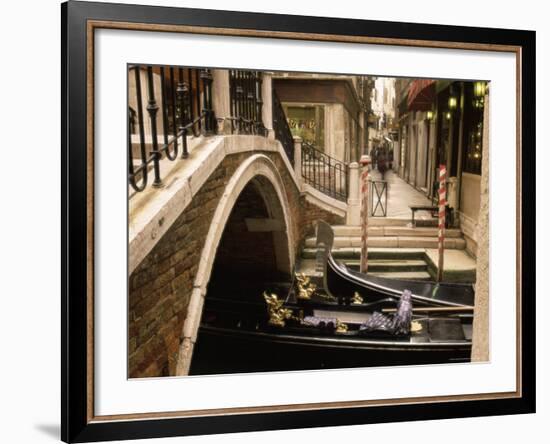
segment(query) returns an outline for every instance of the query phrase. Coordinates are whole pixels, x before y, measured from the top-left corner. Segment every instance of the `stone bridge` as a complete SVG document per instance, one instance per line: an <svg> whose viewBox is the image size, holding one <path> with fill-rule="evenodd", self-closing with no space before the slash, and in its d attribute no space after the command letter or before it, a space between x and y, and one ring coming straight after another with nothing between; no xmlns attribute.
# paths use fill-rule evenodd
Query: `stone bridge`
<svg viewBox="0 0 550 444"><path fill-rule="evenodd" d="M166 162L162 188L148 187L145 191L131 195L129 209L129 377L137 377L186 375L189 371L202 313L203 305L211 279L242 279L252 275L272 280L284 276L288 278L293 269L295 257L303 246L305 238L313 233L313 222L321 218L333 224L342 224L345 220L347 204L307 189L296 172L302 162L294 158L296 170L277 138L252 135L222 135L209 137L198 137L191 145L189 158L181 162ZM301 155L298 139L295 156Z"/></svg>

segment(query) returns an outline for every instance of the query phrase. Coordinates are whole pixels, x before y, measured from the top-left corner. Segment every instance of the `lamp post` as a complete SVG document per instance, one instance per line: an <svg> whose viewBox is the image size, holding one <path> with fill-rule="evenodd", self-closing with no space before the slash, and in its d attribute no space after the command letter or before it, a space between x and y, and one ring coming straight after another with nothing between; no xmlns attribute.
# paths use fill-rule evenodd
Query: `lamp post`
<svg viewBox="0 0 550 444"><path fill-rule="evenodd" d="M446 166L442 163L439 168L439 192L438 225L438 265L437 282L441 282L443 278L444 260L444 250L446 213Z"/></svg>

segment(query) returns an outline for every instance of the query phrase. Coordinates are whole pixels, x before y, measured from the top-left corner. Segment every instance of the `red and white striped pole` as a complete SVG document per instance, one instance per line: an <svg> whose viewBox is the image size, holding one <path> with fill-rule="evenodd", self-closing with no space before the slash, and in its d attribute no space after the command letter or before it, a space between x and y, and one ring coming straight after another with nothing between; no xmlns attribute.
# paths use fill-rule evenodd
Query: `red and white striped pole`
<svg viewBox="0 0 550 444"><path fill-rule="evenodd" d="M368 203L369 199L368 166L371 160L369 155L363 155L360 160L360 163L362 167L361 178L361 193L362 197L361 210L361 249L360 272L366 273L368 268Z"/></svg>
<svg viewBox="0 0 550 444"><path fill-rule="evenodd" d="M441 282L443 278L444 258L445 225L446 215L446 165L440 165L439 170L439 196L438 229L438 268L437 281Z"/></svg>

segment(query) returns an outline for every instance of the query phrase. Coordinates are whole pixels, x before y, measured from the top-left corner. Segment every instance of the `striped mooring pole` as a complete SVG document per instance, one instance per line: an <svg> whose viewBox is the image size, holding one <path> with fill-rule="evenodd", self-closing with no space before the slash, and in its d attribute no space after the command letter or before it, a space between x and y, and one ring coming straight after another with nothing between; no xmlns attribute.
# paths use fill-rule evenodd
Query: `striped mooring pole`
<svg viewBox="0 0 550 444"><path fill-rule="evenodd" d="M360 160L360 163L362 167L361 178L361 190L362 200L360 217L361 215L361 250L360 273L366 273L368 269L368 206L369 198L368 167L371 160L369 155L363 155Z"/></svg>
<svg viewBox="0 0 550 444"><path fill-rule="evenodd" d="M440 165L439 170L439 200L438 223L438 268L437 281L441 282L443 278L444 258L445 225L446 213L446 165Z"/></svg>

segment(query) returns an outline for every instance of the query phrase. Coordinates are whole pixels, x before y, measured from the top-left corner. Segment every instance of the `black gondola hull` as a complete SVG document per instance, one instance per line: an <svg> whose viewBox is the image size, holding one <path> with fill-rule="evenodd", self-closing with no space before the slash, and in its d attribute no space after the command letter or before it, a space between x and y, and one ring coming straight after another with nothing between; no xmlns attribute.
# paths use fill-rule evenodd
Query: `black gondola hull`
<svg viewBox="0 0 550 444"><path fill-rule="evenodd" d="M203 325L200 329L199 340L196 344L190 374L195 375L282 371L311 370L384 366L458 363L470 361L471 343L467 342L457 343L412 343L408 338L403 340L382 340L348 339L332 336L323 337L271 332L260 332L207 326Z"/></svg>

